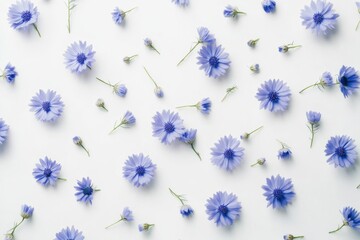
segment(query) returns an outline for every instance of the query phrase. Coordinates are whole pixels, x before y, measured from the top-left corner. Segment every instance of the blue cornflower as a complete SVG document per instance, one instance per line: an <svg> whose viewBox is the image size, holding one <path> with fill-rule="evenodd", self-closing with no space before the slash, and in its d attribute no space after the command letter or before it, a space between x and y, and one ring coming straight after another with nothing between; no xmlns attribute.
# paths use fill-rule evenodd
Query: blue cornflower
<svg viewBox="0 0 360 240"><path fill-rule="evenodd" d="M210 99L209 98L205 98L203 99L197 103L192 105L186 105L177 107L177 108L194 107L195 107L204 114L209 114L211 110L212 103Z"/></svg>
<svg viewBox="0 0 360 240"><path fill-rule="evenodd" d="M155 116L153 118L152 126L153 132L153 136L159 138L161 142L165 144L169 144L181 137L185 130L183 124L183 120L179 117L178 113L170 112L168 109L167 111L163 110L161 113L157 112Z"/></svg>
<svg viewBox="0 0 360 240"><path fill-rule="evenodd" d="M214 220L217 226L221 226L225 227L227 226L231 226L235 220L239 219L240 215L241 205L238 201L236 195L232 193L228 194L227 192L221 192L219 191L213 195L213 197L207 200L206 208L206 212L209 220Z"/></svg>
<svg viewBox="0 0 360 240"><path fill-rule="evenodd" d="M91 69L92 65L95 61L94 57L95 53L96 52L92 50L92 45L87 46L86 40L85 42L79 41L79 43L77 42L72 43L67 49L65 53L64 52L65 62L66 68L70 69L72 73L78 73L78 74L83 72L87 69Z"/></svg>
<svg viewBox="0 0 360 240"><path fill-rule="evenodd" d="M20 214L23 219L27 219L31 218L33 214L34 208L28 205L24 204L23 206L22 204L21 210L21 214Z"/></svg>
<svg viewBox="0 0 360 240"><path fill-rule="evenodd" d="M148 71L145 67L144 68L143 66L144 70L148 76L155 86L154 92L155 94L158 98L162 98L164 95L164 93L162 89L156 82L152 77Z"/></svg>
<svg viewBox="0 0 360 240"><path fill-rule="evenodd" d="M343 135L339 136L331 137L329 141L327 142L325 152L326 156L330 156L328 160L327 161L329 164L333 164L336 168L337 167L339 166L343 168L347 168L353 166L357 157L356 145L354 144L354 140L347 136Z"/></svg>
<svg viewBox="0 0 360 240"><path fill-rule="evenodd" d="M145 224L139 224L138 227L139 232L147 231L151 228L155 226L155 224L143 223Z"/></svg>
<svg viewBox="0 0 360 240"><path fill-rule="evenodd" d="M138 187L142 186L142 187L147 185L153 180L155 173L156 169L156 165L152 163L151 159L147 156L145 156L141 153L137 155L135 155L129 156L125 163L125 165L123 168L123 176L131 183L135 186Z"/></svg>
<svg viewBox="0 0 360 240"><path fill-rule="evenodd" d="M160 52L155 48L151 39L149 38L145 38L144 41L144 45L152 49L158 53L160 56Z"/></svg>
<svg viewBox="0 0 360 240"><path fill-rule="evenodd" d="M301 47L303 45L295 45L292 43L288 44L286 44L278 47L278 51L281 53L286 53L291 49L293 49Z"/></svg>
<svg viewBox="0 0 360 240"><path fill-rule="evenodd" d="M126 206L123 210L122 215L121 213L121 218L117 221L116 222L109 225L110 226L105 227L105 229L107 229L112 226L122 221L128 222L132 222L134 219L133 214L132 216L132 211L127 207Z"/></svg>
<svg viewBox="0 0 360 240"><path fill-rule="evenodd" d="M9 126L3 121L4 120L0 118L0 145L4 144L6 142L8 134L9 128Z"/></svg>
<svg viewBox="0 0 360 240"><path fill-rule="evenodd" d="M32 108L29 110L35 112L35 115L38 120L45 122L53 122L57 120L61 115L63 111L64 104L61 100L61 96L56 93L55 91L51 90L47 90L46 94L43 90L39 90L39 93L32 97L31 102L29 105Z"/></svg>
<svg viewBox="0 0 360 240"><path fill-rule="evenodd" d="M226 6L223 12L224 17L232 17L234 18L238 16L238 14L247 14L244 12L240 11L235 7L231 7L233 6L230 5Z"/></svg>
<svg viewBox="0 0 360 240"><path fill-rule="evenodd" d="M112 87L114 93L118 94L117 95L121 97L125 97L127 93L127 87L123 84L112 84L101 79L97 77L95 78L102 83L103 83L111 87Z"/></svg>
<svg viewBox="0 0 360 240"><path fill-rule="evenodd" d="M66 229L62 229L60 232L56 233L56 239L54 240L83 240L85 239L83 235L82 236L82 232L74 228L74 226L72 226L71 229L68 226Z"/></svg>
<svg viewBox="0 0 360 240"><path fill-rule="evenodd" d="M85 149L86 154L87 152L88 157L90 157L90 155L89 151L85 147L83 143L83 139L82 141L81 137L77 136L74 136L73 139L72 138L74 144L81 147L84 151Z"/></svg>
<svg viewBox="0 0 360 240"><path fill-rule="evenodd" d="M12 28L20 30L28 30L28 28L32 25L35 29L40 37L42 36L41 35L36 25L36 23L38 19L39 13L33 3L27 0L23 0L19 1L15 2L17 3L11 5L9 8L8 16L8 20Z"/></svg>
<svg viewBox="0 0 360 240"><path fill-rule="evenodd" d="M224 75L227 71L230 66L231 61L229 59L229 54L224 52L224 49L220 46L222 45L216 46L216 44L209 44L203 46L198 53L199 53L197 65L198 64L200 65L200 69L204 69L206 75L210 77L217 78L218 78Z"/></svg>
<svg viewBox="0 0 360 240"><path fill-rule="evenodd" d="M339 16L339 14L336 14L334 10L332 9L333 5L332 3L329 3L323 0L317 0L316 3L313 1L311 1L310 6L305 6L301 13L301 18L303 19L302 24L307 28L305 29L311 28L316 34L320 34L327 35L328 33L336 28L337 19Z"/></svg>
<svg viewBox="0 0 360 240"><path fill-rule="evenodd" d="M5 68L3 72L0 76L1 77L7 81L9 83L14 83L15 79L18 74L15 70L15 67L13 66L9 63L8 63Z"/></svg>
<svg viewBox="0 0 360 240"><path fill-rule="evenodd" d="M307 119L310 126L308 126L309 129L311 133L311 140L310 147L312 147L314 138L315 132L318 128L319 127L319 123L321 118L321 113L317 112L310 111L306 113Z"/></svg>
<svg viewBox="0 0 360 240"><path fill-rule="evenodd" d="M188 217L192 216L194 212L193 208L189 205L185 204L186 200L187 201L183 195L176 194L170 187L169 189L170 193L181 202L180 214L184 217Z"/></svg>
<svg viewBox="0 0 360 240"><path fill-rule="evenodd" d="M358 211L351 207L346 207L342 210L341 214L342 213L344 220L343 219L343 224L333 231L328 232L330 233L334 233L338 231L344 227L344 226L348 226L355 230L360 231L360 214Z"/></svg>
<svg viewBox="0 0 360 240"><path fill-rule="evenodd" d="M276 2L273 0L263 0L262 2L262 6L265 12L268 13L272 13L276 11Z"/></svg>
<svg viewBox="0 0 360 240"><path fill-rule="evenodd" d="M97 189L96 189L93 187L91 179L89 177L85 178L81 178L83 179L80 181L78 179L77 184L78 185L73 187L76 189L75 197L76 195L77 201L78 201L92 204L93 196L94 192L99 191L101 190Z"/></svg>
<svg viewBox="0 0 360 240"><path fill-rule="evenodd" d="M201 27L197 29L199 37L196 43L185 56L181 59L177 65L178 66L182 63L191 52L200 44L214 44L216 41L213 34L210 34L210 31L205 27Z"/></svg>
<svg viewBox="0 0 360 240"><path fill-rule="evenodd" d="M179 141L186 143L190 145L192 149L199 158L201 161L201 157L199 153L195 148L194 146L196 138L197 130L195 129L188 129L190 130L185 130L179 139Z"/></svg>
<svg viewBox="0 0 360 240"><path fill-rule="evenodd" d="M211 160L214 165L216 165L222 169L224 169L227 171L231 171L233 170L240 165L242 158L243 160L244 152L244 148L240 147L240 142L238 139L234 138L230 135L229 136L225 136L219 139L219 140L216 144L215 142L215 147L211 148L212 152L211 153L212 157Z"/></svg>
<svg viewBox="0 0 360 240"><path fill-rule="evenodd" d="M36 168L34 168L32 173L37 182L43 185L44 186L49 186L49 185L53 186L56 184L57 180L65 180L65 179L58 177L60 173L61 169L61 165L55 161L53 161L46 156L45 157L44 159L39 159L40 164L36 164Z"/></svg>
<svg viewBox="0 0 360 240"><path fill-rule="evenodd" d="M136 7L126 11L121 10L117 6L111 14L113 19L116 24L121 25L124 21L127 13L135 9Z"/></svg>
<svg viewBox="0 0 360 240"><path fill-rule="evenodd" d="M299 92L300 93L301 93L310 88L317 86L319 88L324 88L329 87L335 84L333 82L333 78L330 72L324 72L321 77L319 81L313 84L306 87Z"/></svg>
<svg viewBox="0 0 360 240"><path fill-rule="evenodd" d="M355 69L351 67L342 66L340 70L338 78L338 82L340 85L340 89L343 94L345 98L351 95L356 92L359 87L360 83L359 75Z"/></svg>
<svg viewBox="0 0 360 240"><path fill-rule="evenodd" d="M268 207L271 206L274 208L283 208L287 206L292 200L295 195L294 191L293 190L293 185L291 179L286 179L282 177L279 175L275 176L277 177L271 176L272 177L266 179L267 184L262 186L262 189L266 190L264 194L263 194L268 202Z"/></svg>
<svg viewBox="0 0 360 240"><path fill-rule="evenodd" d="M304 238L304 236L295 236L291 234L286 234L288 235L284 235L283 238L285 240L291 240L295 239Z"/></svg>
<svg viewBox="0 0 360 240"><path fill-rule="evenodd" d="M254 64L250 66L250 70L255 73L258 73L260 70L260 65L258 64Z"/></svg>
<svg viewBox="0 0 360 240"><path fill-rule="evenodd" d="M258 90L258 94L257 92L256 97L260 102L260 109L267 109L271 112L284 112L288 107L290 101L291 93L289 87L283 81L279 80L269 80L265 82L264 82Z"/></svg>
<svg viewBox="0 0 360 240"><path fill-rule="evenodd" d="M172 2L179 6L185 7L189 5L189 0L172 0Z"/></svg>
<svg viewBox="0 0 360 240"><path fill-rule="evenodd" d="M280 141L278 142L281 144L282 148L278 150L278 159L284 160L288 160L292 158L292 151L291 151L289 146L288 146L284 143Z"/></svg>
<svg viewBox="0 0 360 240"><path fill-rule="evenodd" d="M117 129L117 128L122 127L128 127L133 126L136 122L136 117L131 113L133 112L127 111L124 115L120 123L115 122L114 127L111 131L110 133L111 133Z"/></svg>

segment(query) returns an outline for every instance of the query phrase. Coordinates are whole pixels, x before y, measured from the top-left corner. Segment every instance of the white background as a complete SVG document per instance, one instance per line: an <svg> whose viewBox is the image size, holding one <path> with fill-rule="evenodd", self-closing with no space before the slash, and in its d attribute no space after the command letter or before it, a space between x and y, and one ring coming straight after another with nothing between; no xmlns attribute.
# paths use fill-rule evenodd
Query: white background
<svg viewBox="0 0 360 240"><path fill-rule="evenodd" d="M10 125L9 140L0 150L0 233L4 234L19 218L20 205L26 203L35 207L33 219L24 223L15 234L18 240L54 239L56 233L66 226L74 226L83 232L86 239L190 239L280 239L287 233L306 235L306 239L357 239L360 235L347 227L334 235L327 234L343 222L339 210L346 206L352 206L360 210L358 185L360 181L358 166L350 170L337 169L327 164L324 152L326 142L331 136L347 134L360 144L359 128L360 116L359 93L345 100L337 87L323 91L312 89L300 95L298 90L317 81L325 70L336 75L343 64L359 69L360 31L354 31L359 17L354 1L333 0L335 10L340 14L337 32L329 38L318 37L301 25L300 11L309 1L295 0L291 1L277 0L277 14L265 14L259 1L191 0L190 7L183 9L173 4L170 0L86 1L80 0L72 15L72 33L68 34L66 26L66 9L63 1L33 0L40 13L37 25L42 34L40 39L32 29L29 34L12 30L7 21L8 7L15 1L1 0L0 5L0 65L2 69L10 61L19 73L14 86L0 81L0 116ZM213 100L213 110L208 117L193 109L179 110L187 128L198 128L197 148L204 160L199 161L188 145L180 144L165 146L152 136L151 121L155 113L164 109L175 110L175 106L195 103L206 96ZM175 66L197 39L196 29L201 26L208 27L229 54L232 62L229 74L221 80L207 78L197 65L195 51L180 67ZM210 149L219 138L229 134L237 137L262 125L263 129L241 144L245 149L245 158L240 167L230 174L211 164ZM240 219L230 228L219 228L206 219L205 201L217 191L235 192L243 207ZM287 82L293 94L289 110L282 115L259 110L259 103L254 96L261 83L269 79L280 79ZM141 152L149 156L158 167L154 182L147 188L135 188L121 176L123 164L129 155ZM53 89L61 95L65 105L63 116L54 124L47 124L36 120L28 105L31 98L40 89ZM267 209L262 187L266 178L278 174L293 180L296 197L291 205L284 210ZM63 54L69 44L79 40L86 41L94 46L96 62L90 72L79 76L71 73L65 68ZM59 182L55 188L44 188L33 179L32 171L39 158L48 157L62 164L61 177L68 178L67 182ZM94 195L93 205L85 205L76 201L73 187L77 180L88 175L101 191ZM167 187L186 195L196 212L192 219L183 219L179 213L179 202L169 194ZM321 125L311 150L305 113L310 110L322 112ZM122 117L126 110L132 111L138 120L136 126L129 129L120 129L109 136L113 123ZM129 90L125 99L114 95L109 87L96 81L95 76L114 83L125 83ZM105 226L117 220L125 205L134 211L135 220L132 224L121 223L105 231ZM116 5L125 10L138 6L136 10L127 15L124 26L115 25L110 14ZM292 147L294 158L286 162L277 159L277 150L281 147L275 139L280 139ZM237 20L222 17L222 12L226 4L231 4L248 13ZM157 99L153 92L154 87L141 66L146 66L166 94L163 99ZM293 41L304 46L287 54L277 53L277 47ZM75 134L82 137L91 157L71 142ZM145 222L157 224L148 234L138 233L137 224ZM161 55L146 48L143 44L144 37L150 37ZM94 105L99 96L104 99L110 112L103 112ZM240 88L225 101L220 102L227 88L236 85ZM260 157L268 159L266 166L253 168L248 167ZM123 56L140 54L130 66L122 62ZM257 49L248 48L246 41L260 37ZM261 72L257 75L250 72L249 65L260 63Z"/></svg>

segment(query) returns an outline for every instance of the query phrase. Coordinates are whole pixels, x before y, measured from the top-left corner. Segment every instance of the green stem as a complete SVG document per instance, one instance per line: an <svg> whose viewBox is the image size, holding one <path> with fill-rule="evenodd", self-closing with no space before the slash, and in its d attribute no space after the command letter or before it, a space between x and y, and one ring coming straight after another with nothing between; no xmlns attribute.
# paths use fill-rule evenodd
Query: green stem
<svg viewBox="0 0 360 240"><path fill-rule="evenodd" d="M102 108L108 112L108 109L103 105L100 107Z"/></svg>
<svg viewBox="0 0 360 240"><path fill-rule="evenodd" d="M312 148L314 137L314 124L311 124L311 141L310 148Z"/></svg>
<svg viewBox="0 0 360 240"><path fill-rule="evenodd" d="M190 50L179 62L177 65L178 67L188 56L188 55L202 42L198 41Z"/></svg>
<svg viewBox="0 0 360 240"><path fill-rule="evenodd" d="M68 0L67 9L67 17L68 25L67 24L68 31L69 35L71 30L70 23L70 10L71 12L70 7L70 1L72 0Z"/></svg>
<svg viewBox="0 0 360 240"><path fill-rule="evenodd" d="M254 130L247 134L249 135L249 136L255 132L261 129L262 128L264 127L262 126L258 127L258 128Z"/></svg>
<svg viewBox="0 0 360 240"><path fill-rule="evenodd" d="M329 234L334 233L338 231L343 228L346 224L346 223L345 221L342 225L335 230L329 232Z"/></svg>
<svg viewBox="0 0 360 240"><path fill-rule="evenodd" d="M258 160L257 162L249 166L253 167L259 164Z"/></svg>
<svg viewBox="0 0 360 240"><path fill-rule="evenodd" d="M186 205L184 203L184 199L182 199L180 195L176 194L170 187L169 189L170 193L174 196L180 201L182 205Z"/></svg>
<svg viewBox="0 0 360 240"><path fill-rule="evenodd" d="M87 65L87 67L90 71L91 70L93 69L91 67Z"/></svg>
<svg viewBox="0 0 360 240"><path fill-rule="evenodd" d="M8 231L11 231L10 235L13 236L15 231L18 226L20 226L25 219L26 218L22 218L22 219L19 223L15 224L15 226Z"/></svg>
<svg viewBox="0 0 360 240"><path fill-rule="evenodd" d="M201 162L201 160L202 160L200 155L198 151L197 152L194 146L194 143L191 143L190 145L192 149L196 154L199 158Z"/></svg>
<svg viewBox="0 0 360 240"><path fill-rule="evenodd" d="M113 87L115 86L111 84L106 82L103 80L97 77L96 78L97 80L109 86Z"/></svg>
<svg viewBox="0 0 360 240"><path fill-rule="evenodd" d="M105 229L107 229L112 226L124 220L124 218L119 219L121 220L116 221L116 222L109 225L110 226L105 227Z"/></svg>
<svg viewBox="0 0 360 240"><path fill-rule="evenodd" d="M246 12L239 11L235 10L234 13L235 11L235 15L240 14L246 14Z"/></svg>
<svg viewBox="0 0 360 240"><path fill-rule="evenodd" d="M41 38L41 35L35 23L33 25L40 38Z"/></svg>
<svg viewBox="0 0 360 240"><path fill-rule="evenodd" d="M359 20L356 26L356 30L355 28L356 32L357 30L360 25L360 20Z"/></svg>
<svg viewBox="0 0 360 240"><path fill-rule="evenodd" d="M84 144L80 144L80 145L86 152L89 157L90 157L89 151L82 145Z"/></svg>
<svg viewBox="0 0 360 240"><path fill-rule="evenodd" d="M58 180L67 181L67 179L63 178L57 177Z"/></svg>
<svg viewBox="0 0 360 240"><path fill-rule="evenodd" d="M318 83L314 83L316 84L313 84L303 89L299 92L300 94L304 92L304 91L308 89L316 86L320 84Z"/></svg>
<svg viewBox="0 0 360 240"><path fill-rule="evenodd" d="M138 54L137 54L130 56L129 59L130 60L134 59L133 58L138 56Z"/></svg>
<svg viewBox="0 0 360 240"><path fill-rule="evenodd" d="M125 14L137 8L138 7L135 7L131 9L124 12L124 14Z"/></svg>
<svg viewBox="0 0 360 240"><path fill-rule="evenodd" d="M179 109L180 108L194 107L197 107L197 104L193 104L195 105L186 105L175 107Z"/></svg>
<svg viewBox="0 0 360 240"><path fill-rule="evenodd" d="M302 238L304 238L304 236L293 236L292 240L293 239Z"/></svg>
<svg viewBox="0 0 360 240"><path fill-rule="evenodd" d="M160 52L152 45L149 46L154 50L160 55Z"/></svg>
<svg viewBox="0 0 360 240"><path fill-rule="evenodd" d="M159 87L155 81L151 76L145 67L143 67L145 71L154 84L156 88L160 88Z"/></svg>
<svg viewBox="0 0 360 240"><path fill-rule="evenodd" d="M288 49L296 48L301 47L303 46L301 45L288 45L288 47L287 45Z"/></svg>
<svg viewBox="0 0 360 240"><path fill-rule="evenodd" d="M360 183L357 187L358 190L360 187Z"/></svg>
<svg viewBox="0 0 360 240"><path fill-rule="evenodd" d="M121 122L117 125L115 124L114 128L111 130L109 134L113 133L115 130L124 124L123 120L122 122Z"/></svg>

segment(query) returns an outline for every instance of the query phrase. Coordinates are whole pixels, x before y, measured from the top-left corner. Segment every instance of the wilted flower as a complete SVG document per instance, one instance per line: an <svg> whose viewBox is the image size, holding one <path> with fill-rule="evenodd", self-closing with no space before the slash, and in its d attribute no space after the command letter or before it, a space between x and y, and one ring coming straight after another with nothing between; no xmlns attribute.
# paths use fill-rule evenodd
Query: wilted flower
<svg viewBox="0 0 360 240"><path fill-rule="evenodd" d="M278 51L282 53L287 53L290 49L294 49L295 48L301 47L301 45L295 45L292 43L288 44L286 44L278 47Z"/></svg>
<svg viewBox="0 0 360 240"><path fill-rule="evenodd" d="M285 240L291 240L300 238L304 238L304 236L295 236L291 234L286 234L288 235L284 235L283 238Z"/></svg>
<svg viewBox="0 0 360 240"><path fill-rule="evenodd" d="M74 136L76 137L73 137L73 143L79 146L86 151L87 155L90 157L89 151L84 147L82 139L78 136Z"/></svg>
<svg viewBox="0 0 360 240"><path fill-rule="evenodd" d="M117 6L111 14L113 19L116 24L121 25L124 21L127 13L128 13L136 8L136 7L133 8L129 10L125 11L121 10Z"/></svg>
<svg viewBox="0 0 360 240"><path fill-rule="evenodd" d="M329 87L333 85L334 85L333 80L333 78L329 72L324 72L322 75L322 76L319 81L301 90L299 93L301 93L310 88L317 86L318 88L322 88Z"/></svg>
<svg viewBox="0 0 360 240"><path fill-rule="evenodd" d="M257 160L256 163L252 164L251 167L253 167L257 165L264 165L266 161L266 159L265 158L261 158Z"/></svg>
<svg viewBox="0 0 360 240"><path fill-rule="evenodd" d="M205 98L203 99L197 103L192 105L186 105L177 107L177 108L194 107L195 107L204 114L208 114L210 113L212 104L210 99L209 98Z"/></svg>
<svg viewBox="0 0 360 240"><path fill-rule="evenodd" d="M164 94L161 87L158 85L149 73L145 67L143 67L146 73L151 80L155 86L154 92L155 94L158 98L162 98L164 95Z"/></svg>
<svg viewBox="0 0 360 240"><path fill-rule="evenodd" d="M240 138L244 140L247 140L251 135L252 134L261 129L263 126L262 126L258 127L258 128L254 130L249 133L246 133L246 132L241 135Z"/></svg>
<svg viewBox="0 0 360 240"><path fill-rule="evenodd" d="M250 70L255 73L258 73L260 71L260 67L259 64L255 64L250 66Z"/></svg>
<svg viewBox="0 0 360 240"><path fill-rule="evenodd" d="M130 63L134 58L138 56L137 53L136 55L128 56L124 57L123 60L125 63L130 64Z"/></svg>
<svg viewBox="0 0 360 240"><path fill-rule="evenodd" d="M240 14L247 14L244 12L240 11L235 7L233 7L229 5L227 6L226 6L223 12L223 15L226 17L231 17L235 18L236 17Z"/></svg>
<svg viewBox="0 0 360 240"><path fill-rule="evenodd" d="M146 231L147 231L151 228L155 226L155 224L151 224L146 223L142 224L139 224L138 227L139 232Z"/></svg>
<svg viewBox="0 0 360 240"><path fill-rule="evenodd" d="M182 205L180 209L180 212L183 217L191 217L194 212L193 208L185 203L187 201L183 195L179 195L174 192L170 187L169 189L170 193L176 198L179 200Z"/></svg>
<svg viewBox="0 0 360 240"><path fill-rule="evenodd" d="M97 77L96 78L97 80L113 88L113 92L117 94L117 95L121 97L125 97L127 92L127 89L125 85L123 84L112 84L108 82L106 82L103 80Z"/></svg>
<svg viewBox="0 0 360 240"><path fill-rule="evenodd" d="M132 112L128 111L127 111L120 122L120 123L115 122L114 127L111 131L110 133L111 133L117 129L117 128L122 127L129 127L135 124L136 123L136 119Z"/></svg>
<svg viewBox="0 0 360 240"><path fill-rule="evenodd" d="M100 108L102 108L107 111L109 110L105 107L105 103L104 100L99 98L96 102L96 106Z"/></svg>
<svg viewBox="0 0 360 240"><path fill-rule="evenodd" d="M121 213L121 218L119 220L112 224L106 227L105 229L107 229L112 226L122 221L129 222L133 221L134 219L132 213L132 211L127 207L126 206L123 210L122 215Z"/></svg>
<svg viewBox="0 0 360 240"><path fill-rule="evenodd" d="M160 55L160 52L155 48L151 39L147 38L145 38L144 41L144 45L154 50Z"/></svg>
<svg viewBox="0 0 360 240"><path fill-rule="evenodd" d="M282 148L278 150L278 159L284 160L288 160L292 158L292 152L289 147L290 146L288 146L284 143L280 141L277 141L281 144Z"/></svg>
<svg viewBox="0 0 360 240"><path fill-rule="evenodd" d="M258 37L257 39L251 40L250 39L247 43L248 46L253 48L254 47L255 47L257 43L260 39Z"/></svg>
<svg viewBox="0 0 360 240"><path fill-rule="evenodd" d="M0 76L1 77L7 81L9 83L14 83L15 79L18 74L16 71L14 66L13 66L9 63L8 63L5 68L3 72Z"/></svg>

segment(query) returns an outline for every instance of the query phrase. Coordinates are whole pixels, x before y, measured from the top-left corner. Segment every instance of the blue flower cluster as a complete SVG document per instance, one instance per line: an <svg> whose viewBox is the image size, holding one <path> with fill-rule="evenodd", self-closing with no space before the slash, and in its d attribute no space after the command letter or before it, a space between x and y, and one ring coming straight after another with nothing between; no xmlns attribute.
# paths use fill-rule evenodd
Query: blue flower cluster
<svg viewBox="0 0 360 240"><path fill-rule="evenodd" d="M197 28L198 39L188 53L178 62L177 67L200 45L197 57L197 63L206 76L214 79L225 78L229 71L231 64L228 54L207 27ZM201 161L201 154L194 148L198 133L197 129L186 128L183 120L178 113L171 110L163 110L155 113L151 120L152 135L165 145L184 143L189 146ZM262 126L250 132L245 132L238 138L231 135L222 135L210 150L210 160L212 164L228 173L233 172L245 162L245 149L241 143L249 140L250 136L262 128ZM312 1L301 10L300 17L305 28L310 29L319 37L334 34L339 16L333 8L333 4L324 0ZM209 220L214 222L217 226L228 227L234 224L240 218L242 207L237 195L231 192L218 191L205 201L205 210ZM278 79L270 79L261 83L254 96L259 102L259 108L275 114L284 113L290 108L293 95L286 81ZM137 189L145 188L151 185L160 169L147 154L140 153L129 155L123 163L122 177ZM354 138L347 135L336 135L330 137L324 148L324 158L330 166L343 168L353 168L358 158L358 153ZM288 207L297 195L291 178L286 178L278 174L265 178L264 185L258 186L263 192L267 207L282 209ZM62 98L55 90L39 90L30 100L29 106L36 119L47 124L56 122L62 116L65 106ZM354 67L342 66L335 79L330 72L324 72L319 81L303 89L300 93L312 87L328 88L338 85L344 99L356 94L360 85L360 76ZM76 74L82 74L93 69L95 61L95 52L92 45L84 41L74 41L63 53L65 68ZM37 24L40 15L36 6L28 0L20 0L10 6L8 12L8 22L13 29L27 31L33 27L41 38ZM58 180L68 181L60 176L63 165L46 156L39 159L32 172L32 176L39 185L47 189L56 187ZM93 203L95 195L100 189L95 187L91 177L84 177L76 182L74 194L77 201L89 206ZM360 231L360 213L352 207L346 207L341 211L343 218L342 225L329 233L335 233L345 226ZM307 126L310 132L310 148L314 145L315 134L320 128L321 112L309 111L305 113ZM7 240L15 239L15 230L26 220L33 217L34 208L28 205L23 205L20 212L21 219L4 235ZM56 235L55 240L85 240L84 234L73 226L61 229ZM186 198L169 188L170 193L181 203L179 214L188 220L195 214L195 209L188 204ZM188 105L184 105L176 108L194 107L208 118L213 109L214 103L207 97ZM138 123L132 111L126 111L120 120L115 123L110 133L120 128L129 128ZM281 163L294 160L293 149L279 140L281 147L277 151L277 156ZM19 74L13 65L8 62L0 76L7 82L13 85ZM111 83L96 77L99 82L111 88L117 96L125 98L128 92L126 85L121 83ZM137 7L125 11L116 6L110 14L116 25L123 25L127 15ZM9 125L0 117L0 148L6 147L9 135ZM117 221L107 226L106 229L120 222L133 222L135 218L129 207L125 207ZM235 19L246 13L229 4L223 11L223 17ZM261 6L266 14L276 14L277 3L273 0L262 0ZM159 98L164 98L163 90L150 74L147 68L142 68L155 86L154 93ZM145 38L143 44L159 57L160 52L150 38ZM82 137L74 136L72 141L90 156L90 151L85 147ZM76 7L75 0L67 0L66 4L68 12L68 30L70 34L70 12ZM279 46L278 51L285 54L288 50L301 47L292 43ZM142 223L137 226L140 232L147 231L154 227L155 223ZM176 5L186 9L190 4L190 0L170 0ZM108 112L104 100L98 98L96 106ZM259 38L247 41L248 47L255 48L259 40ZM260 64L251 65L250 70L254 73L260 72ZM250 166L266 164L266 158L262 157ZM282 239L289 240L305 237L286 234ZM122 60L128 64L139 55L135 54ZM227 89L223 101L228 95L236 90L236 86ZM357 9L360 14L360 2L356 2ZM156 157L154 162L160 163Z"/></svg>

